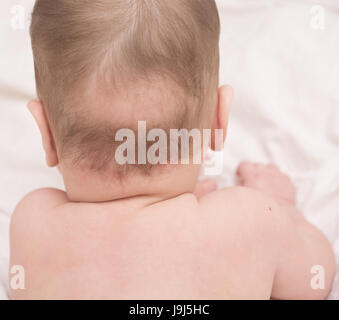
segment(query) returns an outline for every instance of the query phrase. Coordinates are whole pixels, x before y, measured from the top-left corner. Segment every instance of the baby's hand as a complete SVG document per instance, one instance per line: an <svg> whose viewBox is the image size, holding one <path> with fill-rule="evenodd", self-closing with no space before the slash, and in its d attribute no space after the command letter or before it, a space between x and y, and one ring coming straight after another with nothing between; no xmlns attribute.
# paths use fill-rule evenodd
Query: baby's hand
<svg viewBox="0 0 339 320"><path fill-rule="evenodd" d="M210 193L217 190L217 184L214 180L210 179L208 179L198 182L196 188L194 192L195 196L199 199L208 194L209 193Z"/></svg>
<svg viewBox="0 0 339 320"><path fill-rule="evenodd" d="M296 205L296 190L289 177L281 172L275 165L271 164L267 165L245 162L240 164L237 170L237 175L239 180L238 184L247 187L259 190L269 195L280 204L289 204Z"/></svg>

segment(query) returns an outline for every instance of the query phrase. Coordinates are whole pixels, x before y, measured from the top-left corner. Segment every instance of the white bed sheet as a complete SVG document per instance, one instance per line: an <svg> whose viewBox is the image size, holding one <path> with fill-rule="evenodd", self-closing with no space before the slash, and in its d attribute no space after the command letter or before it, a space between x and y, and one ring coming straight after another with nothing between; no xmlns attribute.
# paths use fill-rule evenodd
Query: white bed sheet
<svg viewBox="0 0 339 320"><path fill-rule="evenodd" d="M218 0L222 25L221 50L221 82L232 84L236 93L225 154L225 170L218 179L221 186L233 184L233 172L239 162L243 160L274 162L292 176L298 188L298 204L309 220L323 230L334 246L337 257L339 257L339 58L339 3L335 0L308 1L303 0ZM40 187L62 187L62 182L57 172L46 168L38 131L25 106L28 99L34 97L34 78L27 23L24 30L14 30L11 26L11 8L15 5L26 7L27 21L34 0L2 0L0 6L0 200L0 299L8 299L7 283L9 218L16 204L27 192ZM325 8L325 30L318 30L311 27L311 7L320 3ZM339 281L337 277L330 299L339 298Z"/></svg>

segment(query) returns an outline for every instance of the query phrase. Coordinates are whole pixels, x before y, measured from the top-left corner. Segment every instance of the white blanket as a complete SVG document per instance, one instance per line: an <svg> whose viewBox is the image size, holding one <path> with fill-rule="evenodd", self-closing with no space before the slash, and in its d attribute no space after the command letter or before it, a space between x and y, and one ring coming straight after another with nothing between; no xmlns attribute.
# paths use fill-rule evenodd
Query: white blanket
<svg viewBox="0 0 339 320"><path fill-rule="evenodd" d="M219 178L220 186L229 185L233 182L233 171L241 160L275 162L292 177L298 188L299 205L309 220L323 230L334 246L337 257L339 257L339 64L339 38L337 33L339 26L339 3L335 0L308 1L289 0L218 0L222 25L221 50L221 83L228 83L234 87L236 94L230 124L228 140L225 151L225 170ZM31 190L42 187L62 187L62 182L57 172L46 168L38 131L26 108L26 101L34 96L34 74L28 32L28 20L34 0L2 0L0 6L0 182L0 300L8 297L7 283L9 218L19 200ZM26 22L23 30L12 28L20 26L20 21L15 20L15 5L22 5L26 10ZM337 278L330 299L339 298L339 280ZM313 6L322 3L323 9ZM322 21L321 12L325 15Z"/></svg>

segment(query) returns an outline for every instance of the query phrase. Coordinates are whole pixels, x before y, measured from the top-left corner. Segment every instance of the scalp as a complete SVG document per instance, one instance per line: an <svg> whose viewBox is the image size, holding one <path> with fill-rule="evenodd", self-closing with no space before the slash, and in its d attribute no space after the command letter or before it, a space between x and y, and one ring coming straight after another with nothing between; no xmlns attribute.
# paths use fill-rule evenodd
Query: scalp
<svg viewBox="0 0 339 320"><path fill-rule="evenodd" d="M135 117L139 120L149 120L161 128L181 125L186 128L193 126L199 127L206 115L212 114L210 96L216 94L218 84L219 54L219 37L220 27L217 9L214 0L173 0L169 1L155 0L37 0L32 15L31 34L38 96L42 101L56 141L56 146L61 156L79 154L73 147L81 148L81 159L85 155L96 159L101 153L100 167L108 160L110 148L106 146L116 128L122 125L128 128ZM129 87L133 91L141 83L154 85L154 77L171 84L166 94L172 99L162 97L160 105L154 108L149 96L144 95L134 103L130 100L129 113L116 106L113 93L122 87ZM95 122L93 115L101 114L110 120L110 130L101 130L109 126L99 121ZM122 116L131 115L129 126L115 120L112 114ZM102 100L96 99L92 104L90 98L100 96L107 98L110 110L106 112ZM161 112L162 117L154 121L154 112L165 107L167 112ZM145 109L140 105L141 101L153 109Z"/></svg>

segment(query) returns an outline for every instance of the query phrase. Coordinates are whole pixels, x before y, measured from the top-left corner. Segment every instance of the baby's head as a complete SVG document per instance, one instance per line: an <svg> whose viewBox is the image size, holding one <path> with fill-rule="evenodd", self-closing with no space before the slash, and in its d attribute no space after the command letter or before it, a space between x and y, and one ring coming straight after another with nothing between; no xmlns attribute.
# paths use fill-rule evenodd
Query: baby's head
<svg viewBox="0 0 339 320"><path fill-rule="evenodd" d="M118 146L115 137L118 130L124 128L136 131L139 120L147 121L147 130L154 128L164 129L168 133L170 129L215 128L226 129L226 116L231 94L227 88L218 92L219 50L219 37L220 27L215 0L37 0L32 14L31 34L35 68L37 90L39 101L30 102L30 109L38 122L43 138L48 164L52 166L59 165L68 189L74 189L73 185L90 181L93 176L116 178L121 182L131 175L149 175L153 168L149 164L119 167L115 160L115 152ZM74 193L73 199L82 199Z"/></svg>

